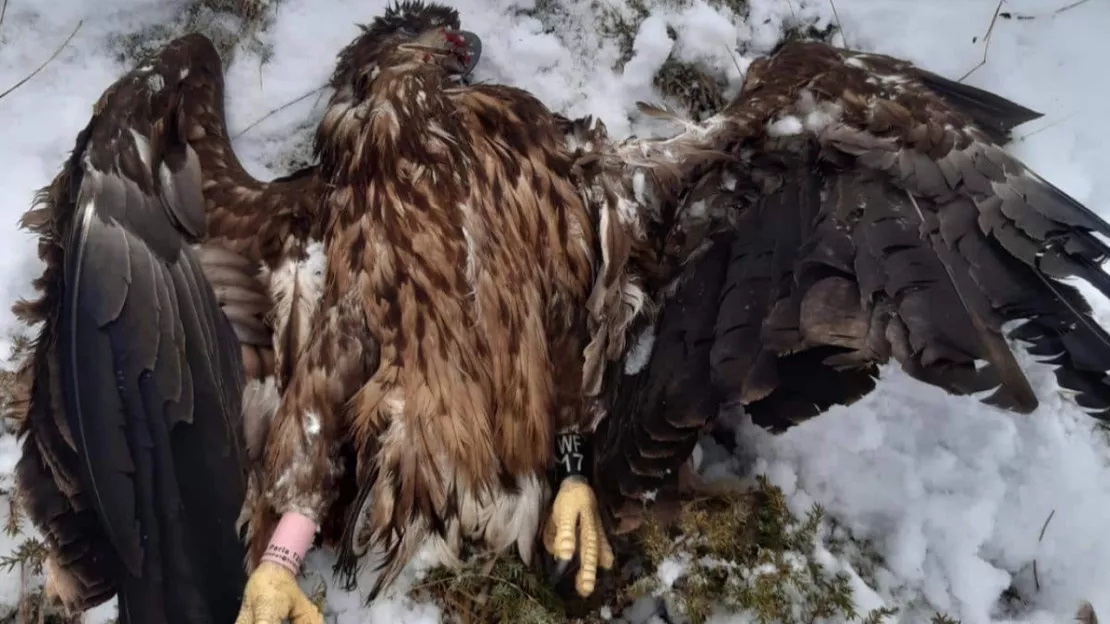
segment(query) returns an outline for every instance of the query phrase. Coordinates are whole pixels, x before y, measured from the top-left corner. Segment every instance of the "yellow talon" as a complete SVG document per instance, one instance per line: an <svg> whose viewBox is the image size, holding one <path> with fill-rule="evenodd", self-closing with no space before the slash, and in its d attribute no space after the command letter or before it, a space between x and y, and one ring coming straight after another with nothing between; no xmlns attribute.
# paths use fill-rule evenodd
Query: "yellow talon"
<svg viewBox="0 0 1110 624"><path fill-rule="evenodd" d="M603 529L597 502L593 491L581 476L572 476L563 480L552 506L551 514L544 529L543 542L546 550L558 560L567 561L573 558L577 545L580 558L580 566L576 579L575 587L580 596L587 597L594 591L597 578L597 568L611 569L614 562L614 554Z"/></svg>
<svg viewBox="0 0 1110 624"><path fill-rule="evenodd" d="M316 605L306 596L297 584L293 574L284 567L269 561L262 561L249 578L244 593L243 603L235 624L278 624L287 619L293 624L323 624L323 617Z"/></svg>

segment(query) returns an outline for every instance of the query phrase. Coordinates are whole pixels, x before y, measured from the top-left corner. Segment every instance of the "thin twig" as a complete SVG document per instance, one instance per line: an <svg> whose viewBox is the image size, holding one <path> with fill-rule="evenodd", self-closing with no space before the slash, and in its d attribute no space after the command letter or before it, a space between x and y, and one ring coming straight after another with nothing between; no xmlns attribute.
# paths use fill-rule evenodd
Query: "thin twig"
<svg viewBox="0 0 1110 624"><path fill-rule="evenodd" d="M848 40L842 23L839 17L835 2L835 0L829 0L837 27L841 33L841 37L844 43L845 47L848 47Z"/></svg>
<svg viewBox="0 0 1110 624"><path fill-rule="evenodd" d="M1047 527L1049 523L1054 516L1056 510L1053 509L1042 526L1038 539L1039 544L1043 539L1044 534Z"/></svg>
<svg viewBox="0 0 1110 624"><path fill-rule="evenodd" d="M1075 116L1076 112L1073 112L1051 123L1046 124L1039 128L1021 136L1014 140L1015 143L1023 141L1033 136L1060 124Z"/></svg>
<svg viewBox="0 0 1110 624"><path fill-rule="evenodd" d="M2 25L8 4L8 0L3 0L3 2L0 6L0 25Z"/></svg>
<svg viewBox="0 0 1110 624"><path fill-rule="evenodd" d="M741 68L733 49L725 45L726 52L730 55L729 56L738 72L738 73L742 81L746 74Z"/></svg>
<svg viewBox="0 0 1110 624"><path fill-rule="evenodd" d="M56 59L77 33L83 25L83 20L81 20L70 35L66 39L54 52L49 58L28 75L6 90L0 93L0 100L25 84L32 79L46 67L50 63Z"/></svg>
<svg viewBox="0 0 1110 624"><path fill-rule="evenodd" d="M276 108L271 110L263 116L237 133L232 138L233 140L238 138L270 117L317 93L322 91L326 85L321 85L292 100L287 102Z"/></svg>
<svg viewBox="0 0 1110 624"><path fill-rule="evenodd" d="M1056 510L1053 509L1043 524L1038 537L1038 544L1042 541L1047 527L1049 523L1054 516ZM1037 564L1037 560L1034 558L1033 565L1033 573L1036 589L1039 591L1041 587L1040 585Z"/></svg>
<svg viewBox="0 0 1110 624"><path fill-rule="evenodd" d="M1052 16L1055 16L1077 7L1084 4L1090 0L1077 0L1072 3L1054 11Z"/></svg>
<svg viewBox="0 0 1110 624"><path fill-rule="evenodd" d="M492 569L496 564L499 557L495 555L482 565L487 568L487 572L479 572L463 569L453 575L421 582L413 585L409 591L428 590L433 587L440 586L457 581L461 578L467 576L485 581L498 582L503 583L514 589L527 600L539 607L544 608L543 604L536 597L531 595L524 587L501 575L493 573ZM456 587L460 591L465 591Z"/></svg>
<svg viewBox="0 0 1110 624"><path fill-rule="evenodd" d="M457 576L470 576L485 581L502 583L514 589L523 597L530 602L542 608L545 606L537 598L533 596L520 585L500 575L494 574L486 574L462 572ZM421 584L420 588L428 587L437 583L433 582ZM448 578L448 581L456 579Z"/></svg>
<svg viewBox="0 0 1110 624"><path fill-rule="evenodd" d="M983 56L979 63L972 68L960 78L956 82L961 82L987 63L992 33L999 16L1000 11L1004 0L999 0L996 6L995 10L984 38Z"/></svg>
<svg viewBox="0 0 1110 624"><path fill-rule="evenodd" d="M1046 13L1036 14L1005 12L998 14L1001 18L1025 21L1040 19L1053 19L1066 12L1089 2L1089 0L1077 0L1060 8L1054 9Z"/></svg>
<svg viewBox="0 0 1110 624"><path fill-rule="evenodd" d="M28 588L27 569L25 564L20 564L19 597L17 611L20 622L26 622L30 619L29 616L32 606L30 598L28 594ZM41 602L40 604L40 613L41 611Z"/></svg>

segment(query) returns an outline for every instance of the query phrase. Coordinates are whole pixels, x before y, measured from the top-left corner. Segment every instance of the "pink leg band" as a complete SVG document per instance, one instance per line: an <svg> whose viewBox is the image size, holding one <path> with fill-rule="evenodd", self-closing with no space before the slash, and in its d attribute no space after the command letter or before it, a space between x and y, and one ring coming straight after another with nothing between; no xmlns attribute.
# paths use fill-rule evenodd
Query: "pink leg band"
<svg viewBox="0 0 1110 624"><path fill-rule="evenodd" d="M290 512L283 514L264 554L261 559L279 564L291 571L294 575L298 574L305 554L313 541L317 526L312 520L298 513Z"/></svg>

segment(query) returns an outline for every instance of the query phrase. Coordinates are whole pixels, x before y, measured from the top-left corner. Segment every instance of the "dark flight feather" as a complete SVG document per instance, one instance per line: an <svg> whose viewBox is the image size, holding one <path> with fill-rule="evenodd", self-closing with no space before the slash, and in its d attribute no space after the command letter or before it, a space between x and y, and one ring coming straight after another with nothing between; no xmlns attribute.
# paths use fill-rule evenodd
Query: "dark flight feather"
<svg viewBox="0 0 1110 624"><path fill-rule="evenodd" d="M742 93L718 115L667 140L633 140L618 147L627 171L686 168L667 191L680 200L653 206L642 198L666 194L652 189L621 197L639 208L639 231L698 218L714 245L706 252L662 260L683 270L678 283L658 281L646 293L657 312L629 325L655 324L654 352L647 366L632 375L610 371L603 394L609 416L599 425L598 482L615 475L612 486L600 485L613 519L626 529L642 510L645 492L672 490L697 438L725 405L742 405L756 424L779 433L838 404L850 404L874 389L879 365L894 360L911 376L956 394L981 394L988 403L1026 414L1039 402L1012 349L1020 346L1056 366L1057 380L1093 418L1110 423L1110 336L1092 319L1090 307L1063 278L1079 277L1110 296L1110 281L1100 266L1110 251L1096 235L1110 236L1110 224L1032 172L1001 148L1015 126L1040 116L997 95L951 81L890 57L837 49L821 43L790 42L751 66ZM682 156L707 150L729 152L735 160L690 165ZM624 268L630 275L651 276L660 256L645 255ZM794 116L798 132L776 130L775 121ZM616 363L632 357L627 348Z"/></svg>
<svg viewBox="0 0 1110 624"><path fill-rule="evenodd" d="M48 544L48 582L70 611L84 611L118 594L122 623L222 624L235 618L246 578L244 549L238 529L249 481L244 424L244 385L272 374L269 295L255 276L260 268L281 263L307 236L304 203L312 203L313 175L304 175L264 184L247 177L230 149L223 120L223 77L218 53L206 37L192 35L176 40L106 89L62 170L21 222L39 237L39 254L47 267L35 283L41 298L16 304L15 313L27 323L42 323L31 357L21 371L23 452L15 471L21 501Z"/></svg>

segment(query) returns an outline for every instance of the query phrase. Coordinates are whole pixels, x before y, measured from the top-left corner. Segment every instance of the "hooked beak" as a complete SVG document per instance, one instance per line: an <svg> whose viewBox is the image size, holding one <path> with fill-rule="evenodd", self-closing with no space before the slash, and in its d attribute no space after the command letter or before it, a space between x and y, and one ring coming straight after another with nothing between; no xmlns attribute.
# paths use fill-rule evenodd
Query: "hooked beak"
<svg viewBox="0 0 1110 624"><path fill-rule="evenodd" d="M415 41L403 45L403 47L425 53L427 61L434 60L452 74L463 77L471 73L480 59L482 46L480 38L472 32L462 30L440 29L423 36Z"/></svg>
<svg viewBox="0 0 1110 624"><path fill-rule="evenodd" d="M465 51L464 56L457 57L458 63L458 70L452 69L461 76L469 75L476 66L480 58L482 50L482 43L480 39L476 34L469 31L459 30L452 33L455 37L454 41L458 42L459 49Z"/></svg>

